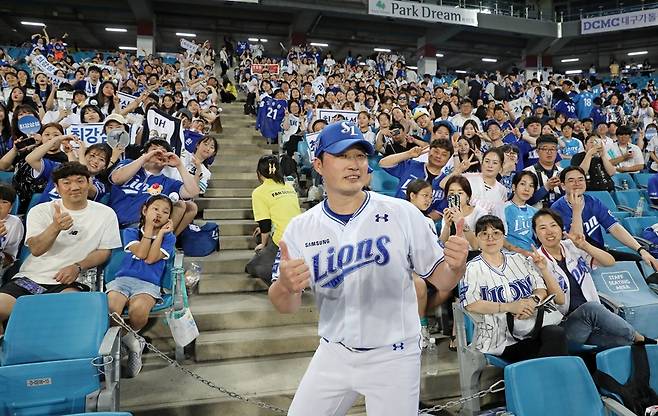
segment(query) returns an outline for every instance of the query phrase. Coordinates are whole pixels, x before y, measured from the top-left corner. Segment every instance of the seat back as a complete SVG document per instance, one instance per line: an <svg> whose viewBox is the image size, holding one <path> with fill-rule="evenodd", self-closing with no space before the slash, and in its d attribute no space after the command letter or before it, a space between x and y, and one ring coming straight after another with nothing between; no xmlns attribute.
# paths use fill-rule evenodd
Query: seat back
<svg viewBox="0 0 658 416"><path fill-rule="evenodd" d="M623 190L625 184L628 189L637 189L636 183L632 177L629 173L617 173L611 176L617 190Z"/></svg>
<svg viewBox="0 0 658 416"><path fill-rule="evenodd" d="M7 326L0 356L0 365L4 366L20 364L94 357L98 356L98 349L108 328L108 301L105 293L93 292L91 293L62 293L20 297L16 302Z"/></svg>
<svg viewBox="0 0 658 416"><path fill-rule="evenodd" d="M622 206L630 208L634 210L637 206L639 200L642 195L644 197L643 210L643 216L655 215L656 211L650 208L648 196L644 191L636 190L629 190L625 191L619 191L614 194L618 202L618 206Z"/></svg>
<svg viewBox="0 0 658 416"><path fill-rule="evenodd" d="M567 356L563 357L551 357L528 360L508 365L504 368L505 391L507 410L516 415L523 416L586 415L590 416L605 415L605 410L596 387L583 361L578 357Z"/></svg>
<svg viewBox="0 0 658 416"><path fill-rule="evenodd" d="M612 301L614 305L619 306L619 315L632 325L637 331L652 338L658 337L658 325L654 324L658 314L658 296L650 289L635 262L624 261L616 262L613 266L596 268L592 272L592 277L597 290L604 298Z"/></svg>
<svg viewBox="0 0 658 416"><path fill-rule="evenodd" d="M370 188L374 191L386 195L395 197L399 182L399 179L391 175L385 171L381 169L377 170L374 170L371 175Z"/></svg>
<svg viewBox="0 0 658 416"><path fill-rule="evenodd" d="M618 210L617 205L614 200L610 193L605 191L587 191L586 194L590 195L598 199L605 205L607 209L614 212Z"/></svg>
<svg viewBox="0 0 658 416"><path fill-rule="evenodd" d="M623 226L634 236L641 236L641 235L645 228L652 226L658 222L658 217L630 217L628 218L624 218L622 221Z"/></svg>
<svg viewBox="0 0 658 416"><path fill-rule="evenodd" d="M613 249L617 251L620 251L628 253L636 253L634 250L626 246L618 240L611 234L607 232L603 232L604 245L606 249Z"/></svg>
<svg viewBox="0 0 658 416"><path fill-rule="evenodd" d="M638 188L647 189L649 180L653 174L651 173L638 173L633 176L638 187Z"/></svg>
<svg viewBox="0 0 658 416"><path fill-rule="evenodd" d="M11 184L14 176L14 172L4 171L0 171L0 182Z"/></svg>
<svg viewBox="0 0 658 416"><path fill-rule="evenodd" d="M624 346L606 350L597 354L596 359L597 369L611 376L621 384L627 383L632 371L632 367L631 346ZM645 345L649 364L650 376L650 385L654 391L658 391L658 345Z"/></svg>

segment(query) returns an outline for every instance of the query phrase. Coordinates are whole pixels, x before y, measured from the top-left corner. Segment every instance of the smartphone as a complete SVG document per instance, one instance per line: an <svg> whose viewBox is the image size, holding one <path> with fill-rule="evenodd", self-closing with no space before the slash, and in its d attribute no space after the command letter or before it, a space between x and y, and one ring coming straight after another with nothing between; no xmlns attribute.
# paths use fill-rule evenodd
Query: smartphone
<svg viewBox="0 0 658 416"><path fill-rule="evenodd" d="M398 128L397 128L395 129L394 129L390 131L392 136L396 136L400 134L401 132L402 131Z"/></svg>
<svg viewBox="0 0 658 416"><path fill-rule="evenodd" d="M36 143L36 141L34 137L30 137L26 139L23 139L25 140L15 142L15 145L18 151L26 147L37 144Z"/></svg>
<svg viewBox="0 0 658 416"><path fill-rule="evenodd" d="M26 290L30 293L34 295L39 294L45 293L46 289L37 283L30 279L26 277L19 277L12 280L14 284Z"/></svg>
<svg viewBox="0 0 658 416"><path fill-rule="evenodd" d="M535 309L540 307L551 301L555 298L555 294L551 294L545 298L535 306Z"/></svg>
<svg viewBox="0 0 658 416"><path fill-rule="evenodd" d="M26 89L26 94L31 97L32 96L35 94L35 89L29 88Z"/></svg>
<svg viewBox="0 0 658 416"><path fill-rule="evenodd" d="M458 194L450 194L452 195L448 195L448 208L455 208L459 209L460 207L460 195Z"/></svg>

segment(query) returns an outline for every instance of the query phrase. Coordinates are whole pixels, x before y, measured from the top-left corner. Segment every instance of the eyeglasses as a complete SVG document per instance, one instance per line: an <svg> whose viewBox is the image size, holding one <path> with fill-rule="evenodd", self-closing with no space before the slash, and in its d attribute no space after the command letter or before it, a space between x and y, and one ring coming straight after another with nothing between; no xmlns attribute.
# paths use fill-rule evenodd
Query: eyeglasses
<svg viewBox="0 0 658 416"><path fill-rule="evenodd" d="M543 151L553 153L553 152L557 152L557 148L549 147L542 147L537 149L540 151Z"/></svg>
<svg viewBox="0 0 658 416"><path fill-rule="evenodd" d="M491 232L481 232L476 236L480 239L485 240L492 240L496 241L501 239L504 235L504 233L498 230Z"/></svg>

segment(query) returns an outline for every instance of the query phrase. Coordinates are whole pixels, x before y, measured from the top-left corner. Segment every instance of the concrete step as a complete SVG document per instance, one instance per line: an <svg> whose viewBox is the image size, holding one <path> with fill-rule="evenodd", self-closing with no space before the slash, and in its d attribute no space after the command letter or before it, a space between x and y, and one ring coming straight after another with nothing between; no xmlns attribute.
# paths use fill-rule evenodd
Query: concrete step
<svg viewBox="0 0 658 416"><path fill-rule="evenodd" d="M262 147L260 147L252 152L245 152L245 150L239 146L235 147L232 147L225 149L220 148L220 153L227 156L236 157L240 157L246 154L256 154L260 156L267 154L272 154L272 150Z"/></svg>
<svg viewBox="0 0 658 416"><path fill-rule="evenodd" d="M215 415L270 416L274 413L251 404L235 400L188 377L175 367L159 365L148 353L145 357L145 366L139 377L121 380L122 395L121 410L132 412L136 416L180 416L184 415L205 416ZM266 402L286 410L312 357L308 354L296 354L291 356L230 360L197 364L189 362L184 365L194 372L215 383L252 399ZM437 352L423 354L421 369L421 400L429 402L460 396L457 355L440 345ZM487 367L483 373L480 384L485 389L494 381L502 377L502 371L493 367ZM359 398L349 415L364 415L363 398ZM500 393L498 399L504 398Z"/></svg>
<svg viewBox="0 0 658 416"><path fill-rule="evenodd" d="M223 250L211 254L211 255L203 257L193 257L185 256L184 263L186 266L193 261L202 266L202 273L209 274L225 274L244 273L244 267L248 261L252 258L254 254L253 250Z"/></svg>
<svg viewBox="0 0 658 416"><path fill-rule="evenodd" d="M247 209L216 209L205 209L203 213L203 219L210 220L217 220L240 219L253 219L253 213L251 208ZM222 249L224 248L222 245Z"/></svg>
<svg viewBox="0 0 658 416"><path fill-rule="evenodd" d="M241 179L246 180L253 179L257 178L254 171L250 172L246 172L224 171L214 172L212 176L213 178L221 180L222 179Z"/></svg>
<svg viewBox="0 0 658 416"><path fill-rule="evenodd" d="M235 236L220 236L220 246L222 250L235 250L252 249L256 247L256 243L254 237L251 235L239 235Z"/></svg>
<svg viewBox="0 0 658 416"><path fill-rule="evenodd" d="M205 191L204 198L209 197L250 197L254 189L250 188L210 188Z"/></svg>
<svg viewBox="0 0 658 416"><path fill-rule="evenodd" d="M314 302L311 296L304 296L300 310L295 314L280 314L273 308L266 292L255 292L251 293L213 294L194 296L190 298L191 309L200 332L209 331L228 330L277 326L308 324L317 322L317 315Z"/></svg>
<svg viewBox="0 0 658 416"><path fill-rule="evenodd" d="M258 357L294 353L313 352L317 347L319 339L316 323L305 325L295 325L279 327L270 327L208 332L203 332L197 339L195 345L195 358L197 362L235 358Z"/></svg>
<svg viewBox="0 0 658 416"><path fill-rule="evenodd" d="M258 154L246 154L239 157L222 155L223 154L219 153L215 160L215 163L211 167L211 172L213 167L214 168L221 166L250 166L255 170L258 161L262 155Z"/></svg>
<svg viewBox="0 0 658 416"><path fill-rule="evenodd" d="M267 291L268 287L261 279L251 277L245 273L239 273L237 274L221 274L223 275L208 274L202 275L198 287L199 294L235 293L246 292L256 292Z"/></svg>
<svg viewBox="0 0 658 416"><path fill-rule="evenodd" d="M196 201L196 202L199 209L220 208L230 208L239 209L252 208L251 197L242 197L230 198L226 197L218 198L207 198L205 197Z"/></svg>
<svg viewBox="0 0 658 416"><path fill-rule="evenodd" d="M228 164L221 162L212 165L210 168L211 173L215 174L218 173L226 172L247 173L251 173L255 175L256 168L258 164L257 159L254 161L248 161L251 163L233 164Z"/></svg>
<svg viewBox="0 0 658 416"><path fill-rule="evenodd" d="M237 235L251 235L257 226L256 222L252 220L223 220L217 222L220 228L220 236Z"/></svg>
<svg viewBox="0 0 658 416"><path fill-rule="evenodd" d="M260 182L256 179L255 174L250 178L237 180L233 179L209 179L209 188L217 188L221 189L226 188L240 188L242 189L249 188L253 189L260 185Z"/></svg>

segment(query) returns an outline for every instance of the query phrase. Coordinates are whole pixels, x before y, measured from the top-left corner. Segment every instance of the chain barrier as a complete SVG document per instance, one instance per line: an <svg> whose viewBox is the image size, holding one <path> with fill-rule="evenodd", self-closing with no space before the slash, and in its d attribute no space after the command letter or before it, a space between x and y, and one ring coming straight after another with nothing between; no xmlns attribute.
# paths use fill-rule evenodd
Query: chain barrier
<svg viewBox="0 0 658 416"><path fill-rule="evenodd" d="M263 409L266 409L278 414L287 414L287 410L271 405L267 403L249 398L225 388L182 366L176 361L150 343L145 341L146 348L185 374L213 389L218 391L234 399L251 404ZM419 411L419 415L427 414L429 412L436 412L462 405L472 400L479 399L493 393L504 391L504 380L499 380L486 389L467 397L449 401L443 404ZM109 315L119 326L139 339L143 338L127 324L119 314L114 312Z"/></svg>

